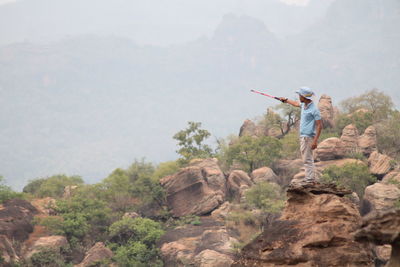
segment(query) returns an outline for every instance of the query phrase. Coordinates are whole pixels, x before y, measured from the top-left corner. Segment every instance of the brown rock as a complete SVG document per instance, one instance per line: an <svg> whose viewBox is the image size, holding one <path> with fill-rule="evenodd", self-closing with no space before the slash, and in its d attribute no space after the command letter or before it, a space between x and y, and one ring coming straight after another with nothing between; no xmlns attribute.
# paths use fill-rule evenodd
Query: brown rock
<svg viewBox="0 0 400 267"><path fill-rule="evenodd" d="M54 215L55 213L56 201L55 199L50 197L45 197L47 198L39 199L35 199L31 201L31 204L38 210L40 214L47 215Z"/></svg>
<svg viewBox="0 0 400 267"><path fill-rule="evenodd" d="M230 267L233 262L233 260L228 256L227 255L216 252L217 251L206 249L208 250L204 250L199 254L195 257L195 266L202 267Z"/></svg>
<svg viewBox="0 0 400 267"><path fill-rule="evenodd" d="M342 158L344 157L346 152L345 152L343 143L342 143L341 139L335 137L331 137L324 140L320 143L315 151L315 155L317 160L322 161L333 160L338 158Z"/></svg>
<svg viewBox="0 0 400 267"><path fill-rule="evenodd" d="M63 198L70 198L72 195L73 191L74 191L79 187L75 185L69 185L64 188Z"/></svg>
<svg viewBox="0 0 400 267"><path fill-rule="evenodd" d="M396 186L392 184L376 183L367 187L366 187L364 195L364 200L369 202L371 204L371 208L374 210L380 211L393 208L394 204L400 197L400 189Z"/></svg>
<svg viewBox="0 0 400 267"><path fill-rule="evenodd" d="M379 177L382 177L388 173L392 168L391 163L393 159L387 155L381 154L376 151L372 152L368 160L370 172L375 175Z"/></svg>
<svg viewBox="0 0 400 267"><path fill-rule="evenodd" d="M333 128L334 126L334 110L331 97L324 94L321 97L318 104L318 107L320 111L324 128Z"/></svg>
<svg viewBox="0 0 400 267"><path fill-rule="evenodd" d="M171 209L174 216L178 217L191 214L196 215L200 215L209 213L219 206L224 201L225 195L225 176L218 166L216 160L212 159L207 159L202 161L196 162L190 166L173 175L165 177L160 181L167 193L167 204Z"/></svg>
<svg viewBox="0 0 400 267"><path fill-rule="evenodd" d="M256 184L262 182L270 182L279 183L279 178L274 172L271 168L267 167L263 167L255 170L251 173L251 177L254 183Z"/></svg>
<svg viewBox="0 0 400 267"><path fill-rule="evenodd" d="M212 217L216 219L225 220L232 208L232 204L231 206L230 202L227 201L223 203L218 209L214 210L211 214Z"/></svg>
<svg viewBox="0 0 400 267"><path fill-rule="evenodd" d="M388 244L392 245L391 258L386 266L391 267L400 266L400 209L391 209L391 210L371 212L363 218L363 222L360 229L356 232L355 236L356 240L363 241L372 242L378 245L383 245Z"/></svg>
<svg viewBox="0 0 400 267"><path fill-rule="evenodd" d="M0 209L0 235L5 235L9 240L22 241L26 240L29 236L33 229L31 222L34 216L38 213L37 209L28 202L24 200L18 199L14 199L5 202L2 209Z"/></svg>
<svg viewBox="0 0 400 267"><path fill-rule="evenodd" d="M342 143L342 147L344 151L344 154L348 154L356 152L358 152L358 145L357 147L358 142L359 134L357 129L355 125L351 124L350 124L343 129L341 138L340 139Z"/></svg>
<svg viewBox="0 0 400 267"><path fill-rule="evenodd" d="M253 183L249 176L244 171L240 170L236 170L231 172L227 180L227 189L230 197L235 200L239 201L244 191L253 185Z"/></svg>
<svg viewBox="0 0 400 267"><path fill-rule="evenodd" d="M354 241L351 234L359 227L360 215L356 207L347 199L342 196L351 193L350 191L339 189L332 185L325 185L317 184L307 188L292 188L288 190L288 200L280 220L276 220L269 223L262 234L242 249L240 259L232 265L236 267L243 266L310 266L373 266L373 256L368 246Z"/></svg>
<svg viewBox="0 0 400 267"><path fill-rule="evenodd" d="M34 254L41 251L43 249L50 249L59 252L62 247L66 247L69 245L67 239L63 236L45 236L47 237L42 237L35 241L33 245L29 250L29 251L26 256L27 259L31 257Z"/></svg>
<svg viewBox="0 0 400 267"><path fill-rule="evenodd" d="M134 212L126 212L123 216L122 218L129 218L134 219L140 217L141 217L138 213Z"/></svg>
<svg viewBox="0 0 400 267"><path fill-rule="evenodd" d="M383 180L382 178L382 183L389 184L399 184L400 186L400 171L393 171L384 176Z"/></svg>
<svg viewBox="0 0 400 267"><path fill-rule="evenodd" d="M207 249L209 249L228 255L233 254L233 244L238 242L236 239L231 237L226 230L227 229L221 228L223 229L213 230L207 230L202 234L199 245L198 249L199 251Z"/></svg>
<svg viewBox="0 0 400 267"><path fill-rule="evenodd" d="M240 129L239 136L240 137L244 136L259 137L268 135L268 131L264 127L260 125L256 125L253 121L249 120L245 120L245 121L241 127Z"/></svg>
<svg viewBox="0 0 400 267"><path fill-rule="evenodd" d="M12 243L5 235L0 235L0 247L1 257L2 257L4 261L3 263L9 264L13 262L19 262L19 260L20 260Z"/></svg>
<svg viewBox="0 0 400 267"><path fill-rule="evenodd" d="M374 126L370 126L365 130L364 134L359 137L358 142L358 146L360 150L364 155L369 156L372 152L377 150L377 135L376 130Z"/></svg>
<svg viewBox="0 0 400 267"><path fill-rule="evenodd" d="M113 256L113 252L109 249L101 242L97 242L89 251L88 250L84 259L80 264L74 266L79 267L87 267L92 266L97 262L107 259L111 259Z"/></svg>

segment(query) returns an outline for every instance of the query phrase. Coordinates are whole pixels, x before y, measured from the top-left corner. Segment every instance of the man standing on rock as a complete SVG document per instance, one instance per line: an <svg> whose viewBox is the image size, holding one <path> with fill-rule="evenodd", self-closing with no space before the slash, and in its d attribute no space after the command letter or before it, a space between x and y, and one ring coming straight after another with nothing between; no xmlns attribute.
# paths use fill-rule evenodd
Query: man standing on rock
<svg viewBox="0 0 400 267"><path fill-rule="evenodd" d="M305 179L304 181L306 184L315 182L315 171L313 155L313 150L317 148L319 136L320 136L322 128L322 124L320 112L317 106L313 103L312 98L314 94L310 88L306 87L302 87L296 92L299 96L300 102L283 97L279 98L281 102L290 104L296 107L301 107L300 132L300 148L301 154L305 169Z"/></svg>

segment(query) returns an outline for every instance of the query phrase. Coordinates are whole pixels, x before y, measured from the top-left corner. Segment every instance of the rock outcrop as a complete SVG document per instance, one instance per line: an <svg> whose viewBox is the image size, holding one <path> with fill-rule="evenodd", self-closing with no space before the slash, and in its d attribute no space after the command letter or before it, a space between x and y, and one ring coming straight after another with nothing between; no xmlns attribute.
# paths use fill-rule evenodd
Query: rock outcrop
<svg viewBox="0 0 400 267"><path fill-rule="evenodd" d="M271 222L266 227L263 233L252 242L243 248L239 259L232 266L238 267L255 266L261 267L272 266L373 266L372 252L367 245L354 241L351 234L359 228L361 218L356 206L343 196L351 193L350 191L339 189L332 185L316 184L307 188L297 187L289 187L288 192L288 201L280 219Z"/></svg>
<svg viewBox="0 0 400 267"><path fill-rule="evenodd" d="M363 200L365 202L369 202L371 210L380 211L393 208L394 204L400 197L400 189L396 185L392 184L387 184L379 182L372 185L366 187Z"/></svg>
<svg viewBox="0 0 400 267"><path fill-rule="evenodd" d="M400 210L391 209L393 210L373 212L369 214L363 218L363 222L359 231L355 234L356 240L367 242L372 242L378 245L383 245L388 244L392 246L391 256L389 261L386 267L394 267L400 266Z"/></svg>
<svg viewBox="0 0 400 267"><path fill-rule="evenodd" d="M14 199L5 202L0 210L0 235L4 235L10 240L14 240L22 242L28 238L33 229L31 222L34 216L38 213L37 209L28 202L24 200L18 199Z"/></svg>
<svg viewBox="0 0 400 267"><path fill-rule="evenodd" d="M239 202L245 190L249 189L253 184L253 183L251 179L246 172L239 170L233 170L228 177L227 182L227 188L229 197Z"/></svg>
<svg viewBox="0 0 400 267"><path fill-rule="evenodd" d="M350 124L343 129L342 134L340 138L334 137L328 138L322 141L318 146L316 150L316 159L321 161L337 159L343 158L350 154L355 153L362 153L366 156L368 156L372 153L377 150L377 146L376 133L375 127L371 126L366 129L363 135L359 136L358 130L354 125Z"/></svg>
<svg viewBox="0 0 400 267"><path fill-rule="evenodd" d="M95 263L106 259L110 259L112 258L114 254L113 253L109 248L105 247L104 243L100 242L97 242L93 247L89 249L86 254L84 260L79 264L74 266L77 267L85 267L94 266Z"/></svg>
<svg viewBox="0 0 400 267"><path fill-rule="evenodd" d="M158 246L161 247L161 253L164 264L165 267L203 266L204 267L219 266L223 267L228 266L233 262L233 244L238 241L233 237L230 234L222 222L213 219L209 217L200 217L201 224L197 226L191 225L186 225L169 231L160 239Z"/></svg>
<svg viewBox="0 0 400 267"><path fill-rule="evenodd" d="M393 159L390 157L386 155L379 153L375 150L370 156L368 160L370 172L375 175L379 177L382 177L386 175L392 168L391 164Z"/></svg>
<svg viewBox="0 0 400 267"><path fill-rule="evenodd" d="M37 253L44 249L55 250L53 251L60 252L61 248L65 248L69 246L67 239L63 236L45 236L47 237L42 237L35 241L32 247L30 248L28 254L27 252L26 258L30 258L33 254Z"/></svg>
<svg viewBox="0 0 400 267"><path fill-rule="evenodd" d="M400 185L400 171L393 171L384 176L383 180L382 178L382 183L391 184L396 184Z"/></svg>
<svg viewBox="0 0 400 267"><path fill-rule="evenodd" d="M335 114L334 109L332 104L332 100L330 96L324 94L321 97L318 104L318 107L320 111L324 128L333 128L334 126L334 116Z"/></svg>
<svg viewBox="0 0 400 267"><path fill-rule="evenodd" d="M267 167L263 167L253 171L250 176L255 184L262 182L271 182L279 184L279 178L274 172L271 168Z"/></svg>
<svg viewBox="0 0 400 267"><path fill-rule="evenodd" d="M167 204L171 209L174 216L178 217L191 214L196 215L201 215L208 214L224 202L226 191L226 180L224 174L218 165L217 159L204 159L191 162L190 166L183 169L179 172L173 175L167 176L160 180L161 184L165 189L167 193Z"/></svg>
<svg viewBox="0 0 400 267"><path fill-rule="evenodd" d="M265 127L258 125L256 125L253 121L249 120L245 120L243 124L240 129L239 133L239 137L245 136L258 137L264 136L268 134L268 133Z"/></svg>
<svg viewBox="0 0 400 267"><path fill-rule="evenodd" d="M377 151L377 134L376 130L374 126L369 126L365 131L363 135L360 136L357 143L360 150L364 155L369 156L372 152Z"/></svg>

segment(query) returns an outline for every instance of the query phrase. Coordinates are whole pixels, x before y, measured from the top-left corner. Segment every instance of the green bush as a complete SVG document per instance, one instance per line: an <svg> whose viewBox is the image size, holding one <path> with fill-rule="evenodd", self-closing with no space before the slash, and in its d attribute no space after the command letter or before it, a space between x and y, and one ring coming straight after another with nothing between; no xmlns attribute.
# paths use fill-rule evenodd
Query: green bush
<svg viewBox="0 0 400 267"><path fill-rule="evenodd" d="M226 157L227 161L230 166L233 162L237 162L243 164L245 171L251 172L256 169L265 166L271 165L276 159L280 157L280 153L282 148L282 145L278 139L272 137L266 136L261 137L257 138L247 136L243 136L228 148Z"/></svg>
<svg viewBox="0 0 400 267"><path fill-rule="evenodd" d="M115 252L115 259L119 266L163 266L159 256L159 252L155 244L164 233L161 224L150 219L144 218L125 218L112 224L109 228L109 234L112 244L111 246Z"/></svg>
<svg viewBox="0 0 400 267"><path fill-rule="evenodd" d="M169 162L164 162L159 164L156 169L153 175L152 176L155 181L159 181L162 178L166 176L171 175L179 171L180 168L179 165L178 161L167 161Z"/></svg>
<svg viewBox="0 0 400 267"><path fill-rule="evenodd" d="M62 230L69 240L75 239L77 240L81 240L86 236L99 240L106 231L110 223L110 215L111 211L107 206L105 202L87 195L81 195L78 191L71 199L63 200L58 200L56 204L56 212L63 218L62 225Z"/></svg>
<svg viewBox="0 0 400 267"><path fill-rule="evenodd" d="M0 178L0 204L3 203L8 200L16 198L23 198L23 194L22 193L18 193L12 190L11 187L8 186L4 184L4 179L1 175Z"/></svg>
<svg viewBox="0 0 400 267"><path fill-rule="evenodd" d="M46 178L41 178L30 181L23 189L23 192L32 194L37 197L62 197L64 192L64 188L69 185L80 185L84 183L81 177L79 176L56 175Z"/></svg>
<svg viewBox="0 0 400 267"><path fill-rule="evenodd" d="M359 134L363 134L366 128L370 126L374 123L373 116L372 112L366 112L361 111L350 114L342 114L337 116L336 121L336 130L338 135L342 135L342 131L347 125L351 124L355 125L359 133Z"/></svg>
<svg viewBox="0 0 400 267"><path fill-rule="evenodd" d="M62 217L54 216L49 216L47 217L35 217L33 223L36 224L43 226L53 235L65 235L64 228L64 221Z"/></svg>
<svg viewBox="0 0 400 267"><path fill-rule="evenodd" d="M297 132L291 132L283 137L280 141L282 145L282 150L281 154L282 158L289 159L295 159L300 157L300 152L299 133Z"/></svg>
<svg viewBox="0 0 400 267"><path fill-rule="evenodd" d="M246 203L267 212L273 213L277 213L281 211L284 207L285 199L281 189L277 184L265 182L260 183L255 185L245 192Z"/></svg>
<svg viewBox="0 0 400 267"><path fill-rule="evenodd" d="M340 186L343 186L357 193L357 195L361 198L363 197L365 188L369 185L375 183L377 180L369 171L368 167L364 164L354 163L348 163L342 166L331 166L325 169L321 178L321 181L328 183L334 183Z"/></svg>
<svg viewBox="0 0 400 267"><path fill-rule="evenodd" d="M378 146L379 150L393 157L393 158L400 159L400 111L394 111L389 118L378 125L377 130L377 134Z"/></svg>
<svg viewBox="0 0 400 267"><path fill-rule="evenodd" d="M40 251L32 255L29 261L28 266L37 267L63 267L72 266L65 263L64 257L58 252L50 248L51 249L43 249Z"/></svg>

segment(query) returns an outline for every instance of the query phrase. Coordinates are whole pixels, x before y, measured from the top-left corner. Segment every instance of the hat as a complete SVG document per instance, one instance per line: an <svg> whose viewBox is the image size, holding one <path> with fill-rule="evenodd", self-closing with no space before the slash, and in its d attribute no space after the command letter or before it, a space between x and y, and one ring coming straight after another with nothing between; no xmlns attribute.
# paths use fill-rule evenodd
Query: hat
<svg viewBox="0 0 400 267"><path fill-rule="evenodd" d="M300 89L296 91L296 93L302 96L307 99L312 100L312 95L313 97L314 93L310 88L306 87L301 87Z"/></svg>

